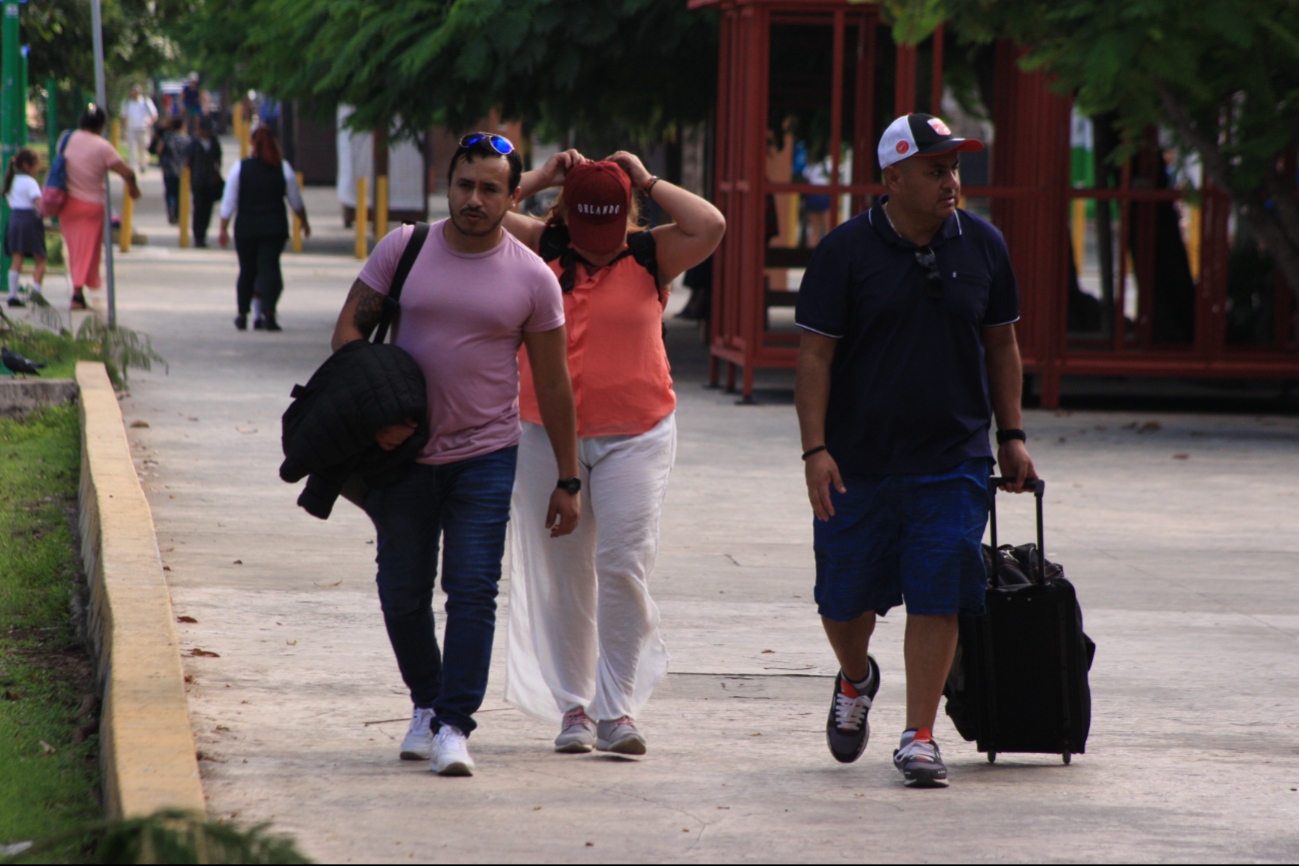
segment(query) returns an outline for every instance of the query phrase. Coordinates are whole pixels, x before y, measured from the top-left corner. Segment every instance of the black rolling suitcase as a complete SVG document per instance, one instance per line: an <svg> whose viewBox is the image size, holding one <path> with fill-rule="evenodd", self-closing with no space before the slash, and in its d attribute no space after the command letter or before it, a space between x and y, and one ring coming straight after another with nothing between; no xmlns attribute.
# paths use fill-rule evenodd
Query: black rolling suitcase
<svg viewBox="0 0 1299 866"><path fill-rule="evenodd" d="M973 740L991 763L1003 752L1060 754L1067 765L1073 754L1084 754L1090 724L1091 701L1088 677L1095 646L1082 630L1082 616L1074 588L1059 565L1045 560L1043 553L1043 481L1032 482L1037 516L1037 543L1015 547L997 545L996 488L1007 479L990 478L991 498L991 546L983 546L989 574L985 616L960 618L959 646L946 687L946 711L965 740Z"/></svg>

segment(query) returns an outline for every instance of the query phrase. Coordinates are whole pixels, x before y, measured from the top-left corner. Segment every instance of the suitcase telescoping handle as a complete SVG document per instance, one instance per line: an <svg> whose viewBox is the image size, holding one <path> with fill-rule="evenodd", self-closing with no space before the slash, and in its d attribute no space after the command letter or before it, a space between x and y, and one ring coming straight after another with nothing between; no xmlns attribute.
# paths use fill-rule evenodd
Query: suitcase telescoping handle
<svg viewBox="0 0 1299 866"><path fill-rule="evenodd" d="M1036 575L1031 575L1030 579L1036 578L1036 582L1045 583L1044 537L1043 520L1043 500L1046 483L1040 479L1024 481L1024 489L1033 491L1036 508L1037 550ZM999 487L1006 484L1014 483L1016 479L996 476L988 478L990 494L990 535L991 545L995 551L998 546L997 531L996 493ZM999 568L999 555L993 555L994 569Z"/></svg>

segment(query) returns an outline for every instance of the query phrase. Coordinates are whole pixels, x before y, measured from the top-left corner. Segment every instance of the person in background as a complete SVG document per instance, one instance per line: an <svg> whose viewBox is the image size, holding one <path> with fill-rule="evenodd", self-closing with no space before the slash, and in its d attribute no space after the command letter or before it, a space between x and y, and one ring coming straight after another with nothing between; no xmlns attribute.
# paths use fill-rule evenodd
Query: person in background
<svg viewBox="0 0 1299 866"><path fill-rule="evenodd" d="M139 85L131 85L130 96L122 103L121 116L125 124L128 143L129 163L143 177L148 165L148 150L152 129L158 118L158 111L152 100L143 94Z"/></svg>
<svg viewBox="0 0 1299 866"><path fill-rule="evenodd" d="M191 170L191 184L193 215L192 221L195 247L207 248L207 233L214 204L223 196L224 182L221 175L222 153L221 145L213 133L213 121L207 117L201 117L197 123L198 135L191 142L189 150L189 166Z"/></svg>
<svg viewBox="0 0 1299 866"><path fill-rule="evenodd" d="M564 292L568 361L577 406L580 476L574 489L585 488L584 513L574 535L551 540L541 517L559 471L544 434L530 366L522 355L519 404L523 427L512 513L510 626L505 699L530 714L560 725L555 751L575 754L597 750L639 756L648 747L634 720L667 670L668 652L659 631L659 612L647 587L657 557L661 509L676 451L675 397L663 335L663 313L673 279L712 254L725 232L725 217L708 201L650 174L637 156L621 151L601 162L587 162L575 151L561 152L522 178L522 197L562 183L563 193L546 221L509 213L504 227L547 262ZM673 220L648 231L639 226L635 189Z"/></svg>
<svg viewBox="0 0 1299 866"><path fill-rule="evenodd" d="M40 295L46 267L46 247L43 221L39 211L41 188L34 176L39 163L39 155L27 148L22 148L11 159L4 178L4 194L11 211L8 229L4 239L4 252L12 258L8 278L8 307L25 307L24 302L18 297L19 281L25 257L34 259L34 281L31 289L33 296Z"/></svg>
<svg viewBox="0 0 1299 866"><path fill-rule="evenodd" d="M196 134L197 121L201 115L201 97L199 85L200 78L198 72L191 72L181 94L181 106L186 124L187 131L191 136Z"/></svg>
<svg viewBox="0 0 1299 866"><path fill-rule="evenodd" d="M227 180L220 210L219 245L225 249L229 243L228 225L236 210L239 214L234 233L240 268L237 284L237 316L233 322L238 330L245 330L250 307L254 312L254 330L280 331L276 316L277 302L283 288L280 257L290 231L283 204L285 198L302 223L304 236L310 237L310 226L295 174L289 162L284 159L272 130L260 125L251 135L251 155L233 167Z"/></svg>
<svg viewBox="0 0 1299 866"><path fill-rule="evenodd" d="M112 171L122 177L132 198L137 200L141 196L134 171L127 165L118 152L102 135L107 122L106 111L93 103L82 113L78 129L71 134L63 151L67 175L67 200L58 218L63 233L72 289L71 310L86 309L87 305L83 292L84 287L100 288L99 264L104 241L107 172Z"/></svg>
<svg viewBox="0 0 1299 866"><path fill-rule="evenodd" d="M165 128L160 140L158 150L159 161L164 183L164 197L169 223L176 226L179 222L179 197L181 173L187 164L192 141L184 132L184 121L179 117L169 117L164 122Z"/></svg>

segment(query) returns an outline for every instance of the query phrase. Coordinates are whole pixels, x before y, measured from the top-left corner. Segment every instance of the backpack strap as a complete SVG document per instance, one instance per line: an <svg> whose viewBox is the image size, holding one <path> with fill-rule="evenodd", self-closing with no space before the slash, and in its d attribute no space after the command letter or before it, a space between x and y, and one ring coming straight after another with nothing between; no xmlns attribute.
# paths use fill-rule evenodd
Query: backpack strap
<svg viewBox="0 0 1299 866"><path fill-rule="evenodd" d="M427 238L430 228L429 224L422 222L415 224L412 235L406 245L385 299L381 320L373 338L373 343L380 344L385 341L390 326L400 311L400 297L410 271Z"/></svg>
<svg viewBox="0 0 1299 866"><path fill-rule="evenodd" d="M61 137L56 149L57 155L62 156L73 130L66 130Z"/></svg>
<svg viewBox="0 0 1299 866"><path fill-rule="evenodd" d="M543 229L538 246L538 253L543 260L548 263L560 258L569 250L570 237L567 227L563 225L548 226Z"/></svg>

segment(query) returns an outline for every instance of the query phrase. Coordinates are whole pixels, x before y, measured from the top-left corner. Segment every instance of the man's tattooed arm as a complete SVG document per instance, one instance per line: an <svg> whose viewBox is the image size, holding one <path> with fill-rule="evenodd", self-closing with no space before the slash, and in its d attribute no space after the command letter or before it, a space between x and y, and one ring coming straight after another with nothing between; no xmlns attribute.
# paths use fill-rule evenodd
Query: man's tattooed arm
<svg viewBox="0 0 1299 866"><path fill-rule="evenodd" d="M352 321L355 328L367 338L381 321L386 298L357 279L350 291L348 301L350 305L355 299L355 304Z"/></svg>
<svg viewBox="0 0 1299 866"><path fill-rule="evenodd" d="M350 341L367 339L382 320L385 301L385 297L358 280L353 284L344 307L337 321L331 347L336 350Z"/></svg>

